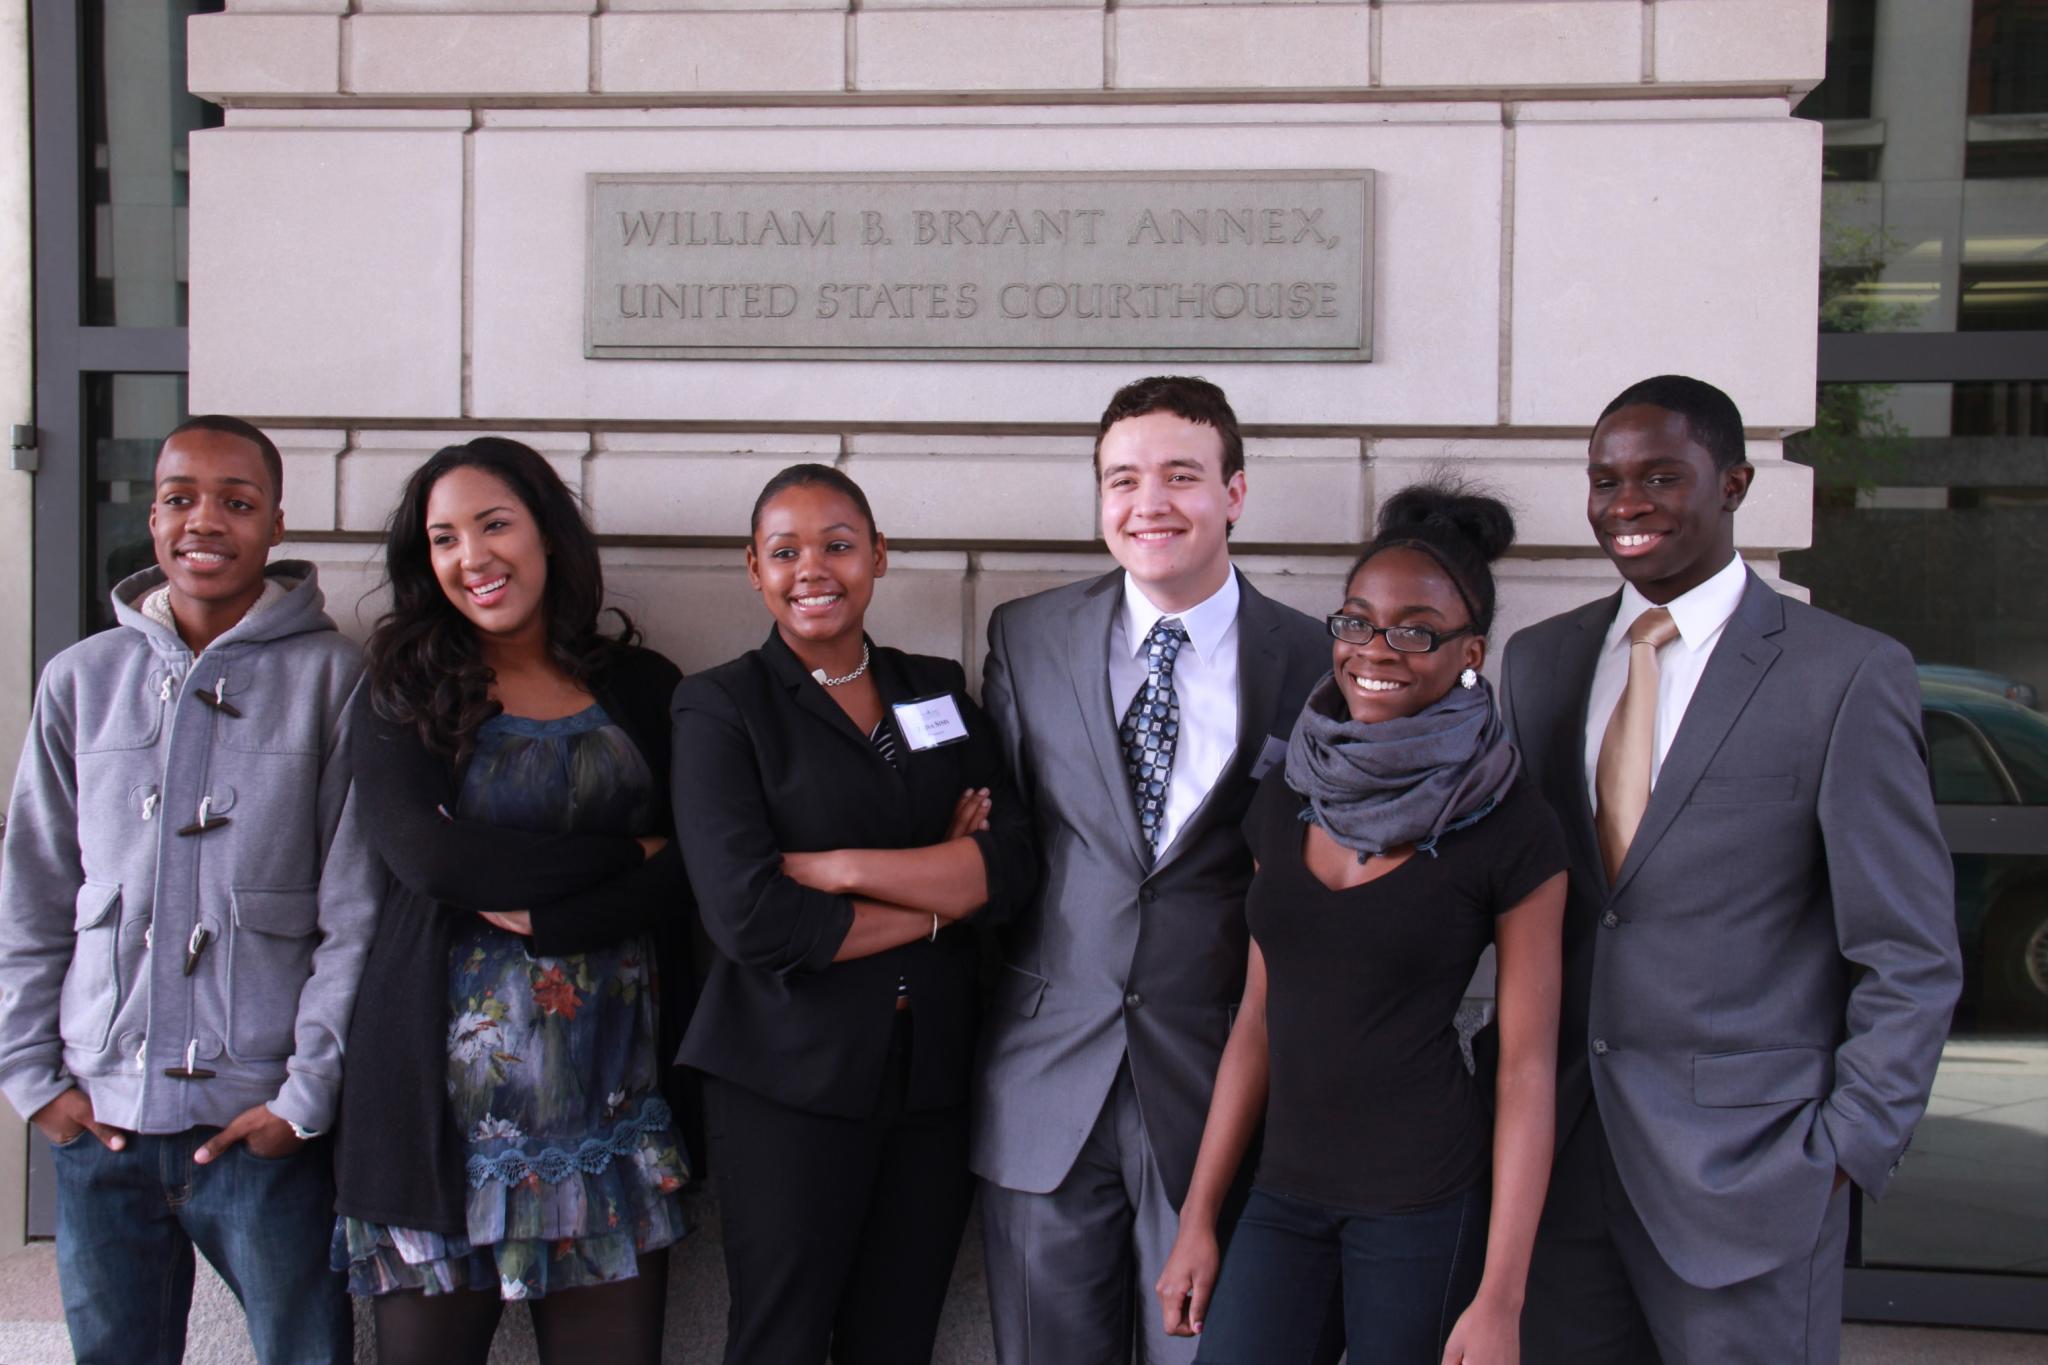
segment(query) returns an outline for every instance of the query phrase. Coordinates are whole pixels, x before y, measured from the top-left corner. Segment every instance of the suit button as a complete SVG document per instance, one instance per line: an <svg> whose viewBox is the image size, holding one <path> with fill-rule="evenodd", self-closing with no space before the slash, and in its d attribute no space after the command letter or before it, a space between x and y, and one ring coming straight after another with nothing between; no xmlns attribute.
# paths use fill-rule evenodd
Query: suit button
<svg viewBox="0 0 2048 1365"><path fill-rule="evenodd" d="M1613 911L1608 911L1602 916L1601 923L1603 927L1611 929L1617 927L1620 922L1618 916Z"/></svg>
<svg viewBox="0 0 2048 1365"><path fill-rule="evenodd" d="M1133 991L1126 995L1124 1003L1129 1008L1135 1009L1142 1004L1142 998L1139 992Z"/></svg>
<svg viewBox="0 0 2048 1365"><path fill-rule="evenodd" d="M1156 902L1159 894L1155 888L1147 886L1140 890L1140 900L1147 904Z"/></svg>
<svg viewBox="0 0 2048 1365"><path fill-rule="evenodd" d="M1595 1055L1605 1056L1609 1051L1609 1046L1605 1040L1596 1038L1592 1043L1592 1050Z"/></svg>

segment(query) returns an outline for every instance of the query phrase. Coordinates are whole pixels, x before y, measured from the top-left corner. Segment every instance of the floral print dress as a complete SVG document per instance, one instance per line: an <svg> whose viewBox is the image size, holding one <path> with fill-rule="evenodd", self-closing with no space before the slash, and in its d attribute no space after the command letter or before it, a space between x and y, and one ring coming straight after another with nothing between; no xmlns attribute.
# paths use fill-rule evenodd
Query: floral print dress
<svg viewBox="0 0 2048 1365"><path fill-rule="evenodd" d="M531 957L525 940L474 918L452 936L449 965L448 1098L467 1147L466 1238L342 1218L337 1225L333 1258L359 1296L402 1290L492 1290L508 1300L631 1278L639 1254L671 1245L687 1231L678 1194L689 1172L660 1089L656 1037L657 986L651 944L643 935L602 950L556 957ZM644 835L653 828L652 775L636 746L598 705L575 715L543 722L500 714L483 725L457 802L461 817L522 831Z"/></svg>

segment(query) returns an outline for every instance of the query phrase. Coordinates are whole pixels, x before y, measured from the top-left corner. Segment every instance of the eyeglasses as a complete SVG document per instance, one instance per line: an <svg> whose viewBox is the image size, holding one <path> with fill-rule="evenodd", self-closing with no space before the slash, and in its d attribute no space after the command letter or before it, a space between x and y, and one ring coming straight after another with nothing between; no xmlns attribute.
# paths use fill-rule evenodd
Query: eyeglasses
<svg viewBox="0 0 2048 1365"><path fill-rule="evenodd" d="M1400 626L1381 628L1360 617L1339 613L1325 617L1327 632L1335 639L1360 646L1368 645L1376 635L1383 637L1390 648L1401 653L1421 654L1434 652L1449 640L1475 633L1475 628L1470 625L1441 633L1421 626Z"/></svg>

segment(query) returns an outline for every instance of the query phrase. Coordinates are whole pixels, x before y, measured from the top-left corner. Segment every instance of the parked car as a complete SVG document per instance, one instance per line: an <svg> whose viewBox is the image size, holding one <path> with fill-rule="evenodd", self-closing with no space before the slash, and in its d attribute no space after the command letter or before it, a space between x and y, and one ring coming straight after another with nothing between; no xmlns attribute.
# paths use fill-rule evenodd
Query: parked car
<svg viewBox="0 0 2048 1365"><path fill-rule="evenodd" d="M1964 687L2000 696L2029 708L2039 710L2039 693L2034 684L1991 671L1944 664L1920 664L1917 669L1922 682L1935 682Z"/></svg>
<svg viewBox="0 0 2048 1365"><path fill-rule="evenodd" d="M1934 797L1955 857L1958 926L1967 976L1965 1004L1976 1001L1979 1025L2048 1030L2048 716L1979 689L1931 680L1922 672L1921 691Z"/></svg>

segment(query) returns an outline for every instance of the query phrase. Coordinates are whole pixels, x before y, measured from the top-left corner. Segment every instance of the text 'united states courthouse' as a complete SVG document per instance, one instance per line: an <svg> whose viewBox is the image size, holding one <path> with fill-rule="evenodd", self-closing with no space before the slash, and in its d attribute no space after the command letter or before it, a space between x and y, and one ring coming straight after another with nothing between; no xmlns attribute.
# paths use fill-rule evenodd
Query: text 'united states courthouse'
<svg viewBox="0 0 2048 1365"><path fill-rule="evenodd" d="M1357 361L1370 359L1373 186L1371 171L987 175L590 175L585 350L590 358L1129 359Z"/></svg>

